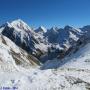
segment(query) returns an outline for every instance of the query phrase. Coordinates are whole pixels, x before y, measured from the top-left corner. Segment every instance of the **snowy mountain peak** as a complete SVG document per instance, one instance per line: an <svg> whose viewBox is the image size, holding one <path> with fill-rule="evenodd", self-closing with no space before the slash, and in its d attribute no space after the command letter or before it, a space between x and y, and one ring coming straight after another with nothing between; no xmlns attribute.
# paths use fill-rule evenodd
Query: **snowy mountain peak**
<svg viewBox="0 0 90 90"><path fill-rule="evenodd" d="M39 27L42 31L43 29L43 32L47 32L47 29L45 27L41 26Z"/></svg>
<svg viewBox="0 0 90 90"><path fill-rule="evenodd" d="M36 30L34 30L38 33L46 33L47 31L47 29L45 27L41 26Z"/></svg>
<svg viewBox="0 0 90 90"><path fill-rule="evenodd" d="M53 28L49 29L55 31L58 30L58 27L52 27Z"/></svg>
<svg viewBox="0 0 90 90"><path fill-rule="evenodd" d="M82 34L83 33L82 30L79 29L72 26L71 26L68 25L64 27L64 30L68 32L79 33L80 34L81 33Z"/></svg>
<svg viewBox="0 0 90 90"><path fill-rule="evenodd" d="M22 24L26 24L23 20L19 19L17 19L11 22L11 23L15 25Z"/></svg>
<svg viewBox="0 0 90 90"><path fill-rule="evenodd" d="M58 33L58 28L56 27L52 27L49 31L52 33Z"/></svg>
<svg viewBox="0 0 90 90"><path fill-rule="evenodd" d="M12 26L13 27L17 30L22 31L23 30L27 31L31 31L31 29L23 20L19 19L18 19L16 20L15 20L10 23Z"/></svg>
<svg viewBox="0 0 90 90"><path fill-rule="evenodd" d="M73 28L74 27L72 27L68 25L67 24L64 28L65 30L69 30Z"/></svg>
<svg viewBox="0 0 90 90"><path fill-rule="evenodd" d="M86 25L88 26L84 26L83 28L80 28L84 31L89 31L90 29L90 25Z"/></svg>

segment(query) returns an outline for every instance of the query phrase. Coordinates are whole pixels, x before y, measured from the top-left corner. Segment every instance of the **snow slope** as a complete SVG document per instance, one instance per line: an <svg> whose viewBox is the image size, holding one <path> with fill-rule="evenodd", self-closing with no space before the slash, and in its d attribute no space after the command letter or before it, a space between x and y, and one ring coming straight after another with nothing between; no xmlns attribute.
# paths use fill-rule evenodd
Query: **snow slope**
<svg viewBox="0 0 90 90"><path fill-rule="evenodd" d="M63 60L62 62L57 60L48 62L49 63L46 63L45 68L46 70L41 70L38 68L32 68L28 70L23 68L19 68L19 70L18 71L14 71L9 73L7 72L1 71L0 76L1 77L0 82L1 83L0 86L3 87L8 87L12 89L14 86L16 89L17 90L89 90L90 88L90 66L89 62L90 54L89 56L90 52L90 43L89 43L83 47L77 52L71 55L70 57L66 57L64 62ZM46 64L47 66L47 67L52 65L53 65L53 69L47 69L46 68ZM60 65L58 67L60 68L56 68L55 64L56 65ZM67 61L67 63L63 63L65 62ZM48 67L50 68L52 67ZM17 77L16 75L17 73Z"/></svg>
<svg viewBox="0 0 90 90"><path fill-rule="evenodd" d="M0 35L0 70L4 70L8 72L9 71L17 70L17 67L27 68L27 69L31 67L31 69L34 65L34 67L39 65L40 64L38 60L32 56L30 55L26 52L14 44L11 40L6 37L2 35Z"/></svg>
<svg viewBox="0 0 90 90"><path fill-rule="evenodd" d="M8 73L6 73L8 75L4 75L6 74L2 72L1 71L0 77L3 77L0 80L1 86L13 88L14 87L18 88L15 90L89 90L90 86L90 79L89 77L90 73L82 70L81 71L75 70L68 70L70 71L66 70L47 70L45 71L41 71L35 72L31 74L32 73L27 73L30 75L26 75L20 72ZM16 75L17 73L17 77ZM11 88L10 90L12 90Z"/></svg>
<svg viewBox="0 0 90 90"><path fill-rule="evenodd" d="M89 61L90 57L90 43L87 44L81 48L79 48L79 50L77 52L73 53L69 56L69 55L64 58L65 59L59 60L61 59L57 59L50 61L52 60L47 61L42 67L42 69L55 68L60 67L64 67L69 68L67 67L71 68L69 67L73 68L77 68L80 69L78 68L83 69L90 69L90 62L89 64L90 60Z"/></svg>
<svg viewBox="0 0 90 90"><path fill-rule="evenodd" d="M70 60L62 67L68 67L73 68L71 67L75 68L79 68L82 69L80 68L85 69L90 69L90 43L89 43L86 45L78 51L76 51L78 52L72 55L72 56L68 58Z"/></svg>

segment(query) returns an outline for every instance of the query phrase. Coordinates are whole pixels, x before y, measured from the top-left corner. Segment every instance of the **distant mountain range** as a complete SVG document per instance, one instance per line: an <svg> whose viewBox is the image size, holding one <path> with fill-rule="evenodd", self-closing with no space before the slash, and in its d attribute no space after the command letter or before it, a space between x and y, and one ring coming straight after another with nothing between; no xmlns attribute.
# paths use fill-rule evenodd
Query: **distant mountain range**
<svg viewBox="0 0 90 90"><path fill-rule="evenodd" d="M35 30L31 28L33 27L28 26L25 22L20 19L10 22L8 22L0 26L0 31L1 35L5 36L15 43L17 45L23 49L28 53L39 59L42 62L46 62L48 60L53 60L55 58L61 59L68 55L69 54L73 51L74 52L83 44L85 43L87 38L88 38L89 41L90 36L89 34L90 30L89 32L90 26L88 25L89 26L85 26L82 28L75 28L70 26L66 26L63 28L52 27L51 29L46 29L45 27L41 26L37 29Z"/></svg>

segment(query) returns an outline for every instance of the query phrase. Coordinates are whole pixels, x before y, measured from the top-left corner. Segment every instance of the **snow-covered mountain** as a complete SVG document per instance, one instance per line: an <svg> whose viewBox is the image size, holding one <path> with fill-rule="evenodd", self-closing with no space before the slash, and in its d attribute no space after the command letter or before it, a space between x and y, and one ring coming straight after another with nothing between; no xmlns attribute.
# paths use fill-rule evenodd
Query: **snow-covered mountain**
<svg viewBox="0 0 90 90"><path fill-rule="evenodd" d="M11 90L15 88L18 90L89 90L90 88L90 26L88 25L78 29L70 26L66 26L63 28L52 27L51 29L47 29L41 26L36 30L35 31L30 27L23 21L19 19L11 22L8 22L0 26L0 78L0 89L9 87L8 88ZM40 62L42 60L43 64Z"/></svg>
<svg viewBox="0 0 90 90"><path fill-rule="evenodd" d="M47 32L47 29L45 27L41 26L39 28L34 31L37 33L43 34Z"/></svg>
<svg viewBox="0 0 90 90"><path fill-rule="evenodd" d="M84 38L85 33L85 31L84 33L81 29L73 28L75 27L66 26L63 28L58 29L57 27L54 27L47 31L44 35L44 36L47 40L49 45L48 49L48 53L45 55L43 56L45 57L41 57L42 61L45 61L47 59L51 59L51 61L54 57L55 58L59 57L61 59L67 55L72 51L78 48L77 45L78 44L79 46L80 41L82 44L82 40L84 43L85 36ZM49 52L49 56L48 54Z"/></svg>
<svg viewBox="0 0 90 90"><path fill-rule="evenodd" d="M87 43L86 45L81 48L75 53L70 56L67 57L61 61L58 59L59 60L54 59L56 60L46 62L45 65L44 65L40 67L46 70L41 70L37 68L29 68L29 70L22 68L19 67L17 70L15 70L12 68L13 71L11 72L5 72L3 69L2 71L0 70L1 73L0 74L1 79L0 80L1 86L7 87L11 88L11 89L15 87L16 88L19 90L38 90L36 89L43 90L54 90L52 89L59 90L89 90L90 88L90 66L89 62L90 52L90 43ZM10 60L8 59L7 59L8 61ZM6 69L7 71L9 70L7 69ZM11 67L10 68L11 70Z"/></svg>
<svg viewBox="0 0 90 90"><path fill-rule="evenodd" d="M22 67L27 68L27 69L31 67L32 69L33 66L37 66L41 64L40 63L38 59L37 59L33 56L29 54L25 51L14 44L11 40L6 37L2 35L0 35L0 70L3 70L1 69L9 71L16 70L17 70L17 67Z"/></svg>
<svg viewBox="0 0 90 90"><path fill-rule="evenodd" d="M2 34L5 36L6 36L13 41L19 46L21 46L24 50L24 47L27 51L30 50L29 46L31 43L30 44L31 39L29 38L31 38L33 33L34 33L28 25L23 22L23 21L19 19L20 20L16 20L10 23L8 22L1 26L1 30L3 28ZM33 48L33 45L30 46Z"/></svg>
<svg viewBox="0 0 90 90"><path fill-rule="evenodd" d="M43 39L42 41L42 34L40 37L40 34L35 33L33 29L32 31L32 28L31 28L23 21L19 19L11 22L8 22L2 25L0 28L2 34L10 39L14 42L15 42L16 46L17 45L28 52L29 53L37 57L39 57L41 53L42 54L46 51L44 49L42 50L41 46L45 47L46 46L43 42L42 44ZM41 42L40 40L41 38Z"/></svg>
<svg viewBox="0 0 90 90"><path fill-rule="evenodd" d="M78 42L82 42L83 38L84 40L84 33L86 33L86 30L85 31L81 29L77 29L73 27L67 26L66 26L63 28L52 27L50 30L48 30L42 26L35 30L34 30L30 27L23 21L19 19L17 20L15 20L11 22L8 22L4 24L0 27L0 32L5 36L12 40L17 45L28 52L29 53L33 55L37 58L41 60L39 61L45 62L49 59L51 59L51 60L58 57L61 59L62 58L66 55L70 53L69 52L72 48L76 49L75 48ZM87 36L86 34L85 35Z"/></svg>

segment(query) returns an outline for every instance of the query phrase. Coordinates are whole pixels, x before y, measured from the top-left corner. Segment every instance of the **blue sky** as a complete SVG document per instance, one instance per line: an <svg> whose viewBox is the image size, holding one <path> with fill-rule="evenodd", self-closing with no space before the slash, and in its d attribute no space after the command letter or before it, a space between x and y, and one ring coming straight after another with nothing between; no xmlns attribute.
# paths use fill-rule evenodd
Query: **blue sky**
<svg viewBox="0 0 90 90"><path fill-rule="evenodd" d="M62 27L66 25L72 25L76 27L81 27L81 26L90 24L90 0L0 0L0 24L5 22L7 21L11 21L15 19L21 18L22 19L30 25L34 27L37 27L42 25L49 28L53 26L57 26Z"/></svg>

